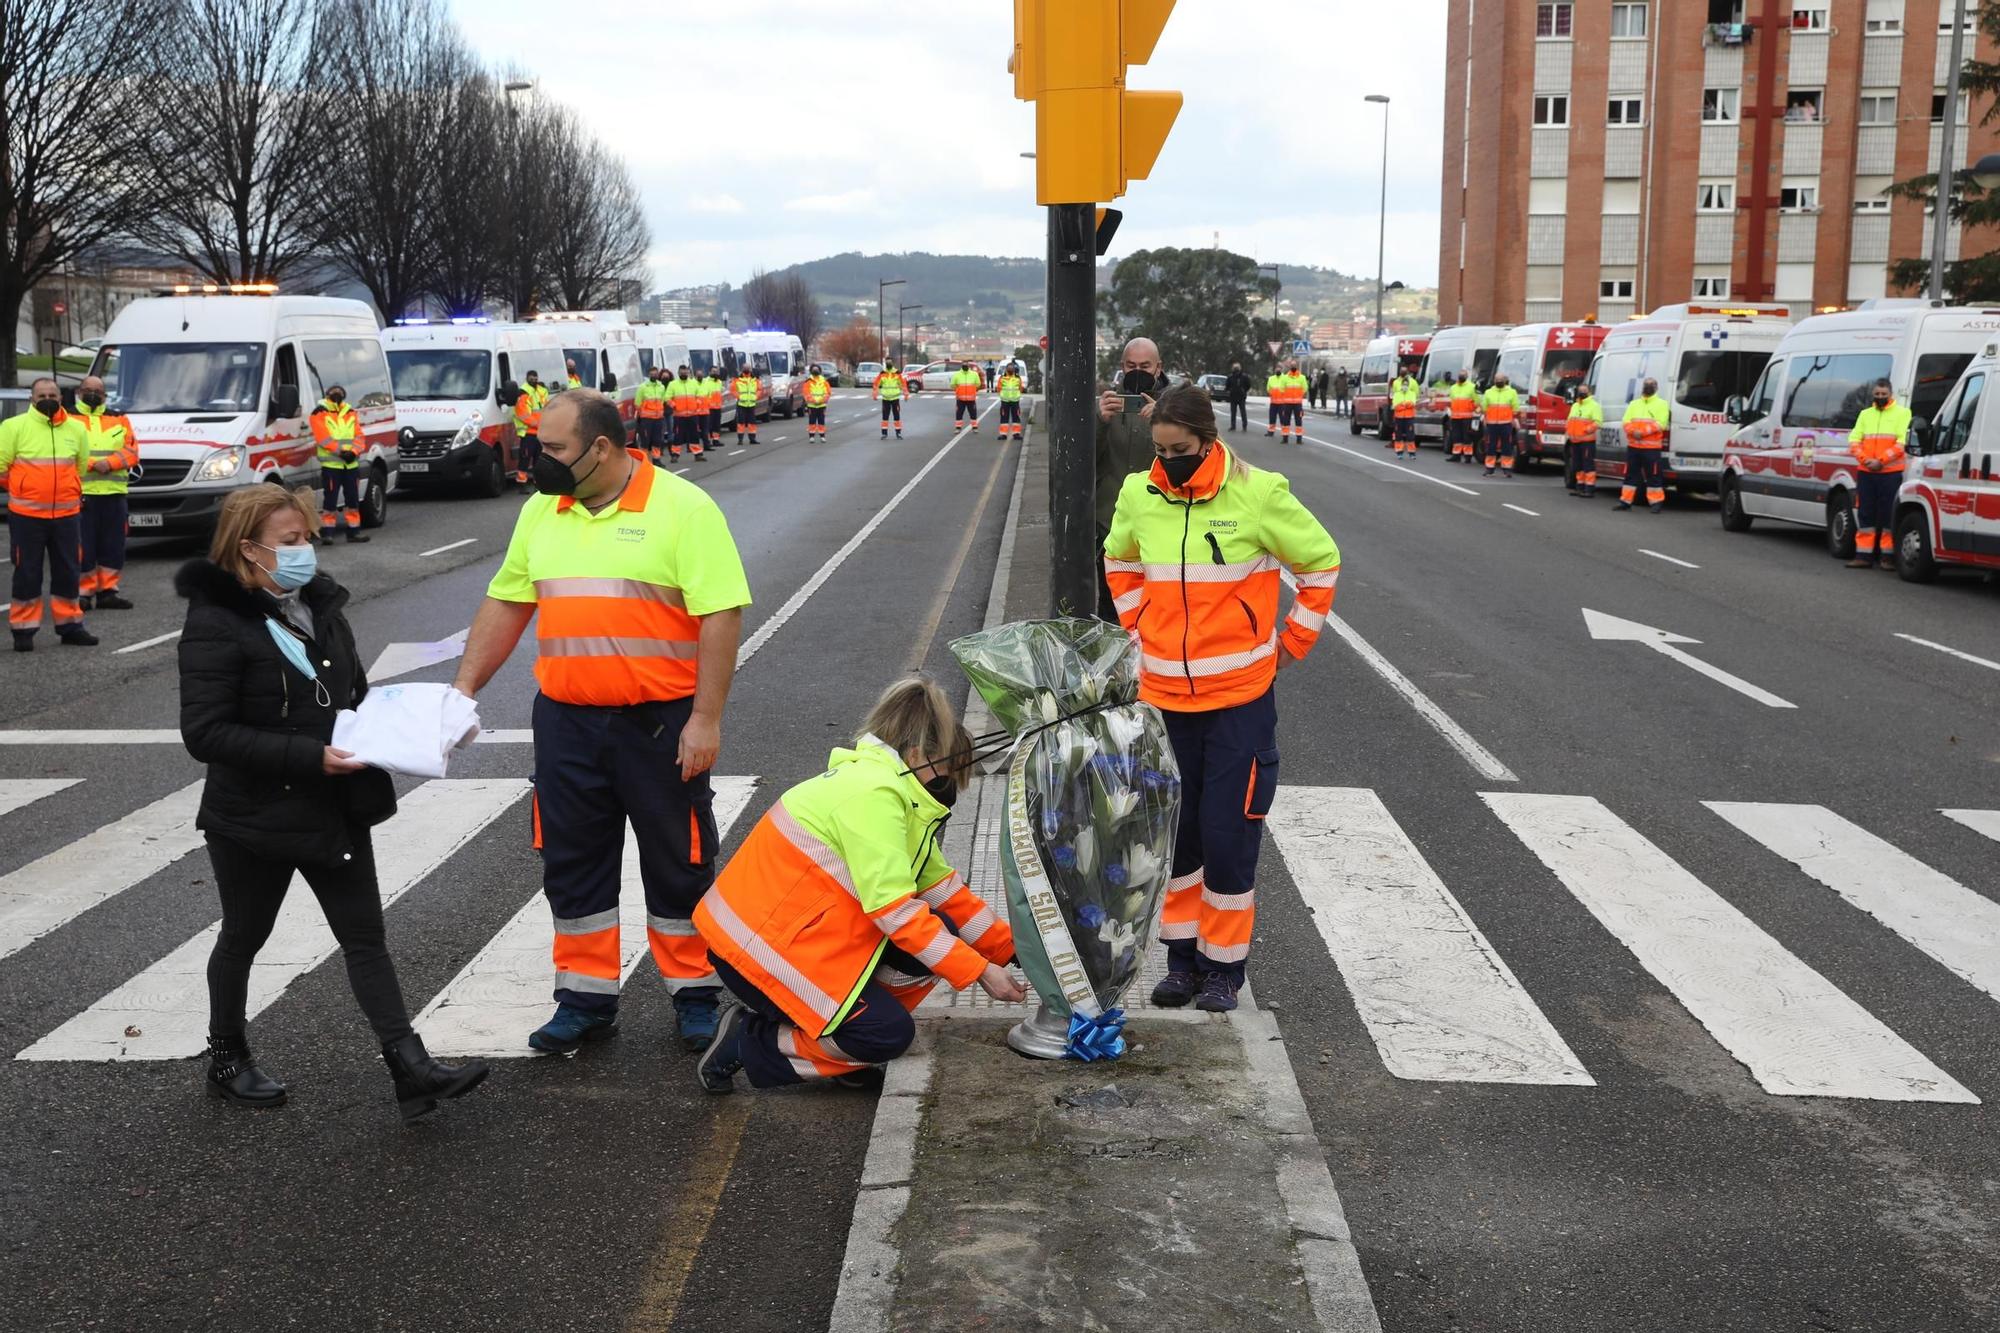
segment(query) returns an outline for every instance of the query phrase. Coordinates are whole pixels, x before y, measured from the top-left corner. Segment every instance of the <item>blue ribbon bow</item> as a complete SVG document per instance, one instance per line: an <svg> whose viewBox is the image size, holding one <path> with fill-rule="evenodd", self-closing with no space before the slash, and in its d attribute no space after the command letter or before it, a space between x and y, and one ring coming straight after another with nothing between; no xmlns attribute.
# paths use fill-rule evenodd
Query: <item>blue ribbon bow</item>
<svg viewBox="0 0 2000 1333"><path fill-rule="evenodd" d="M1126 1044L1121 1033L1126 1019L1122 1009L1112 1008L1095 1017L1088 1018L1073 1012L1070 1019L1065 1056L1087 1062L1116 1059L1126 1051Z"/></svg>

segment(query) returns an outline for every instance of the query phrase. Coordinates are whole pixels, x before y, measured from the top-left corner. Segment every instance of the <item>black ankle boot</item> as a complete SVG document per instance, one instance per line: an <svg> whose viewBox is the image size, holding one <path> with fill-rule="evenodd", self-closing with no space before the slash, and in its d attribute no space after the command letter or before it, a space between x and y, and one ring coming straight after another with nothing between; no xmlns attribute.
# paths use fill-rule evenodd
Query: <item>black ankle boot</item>
<svg viewBox="0 0 2000 1333"><path fill-rule="evenodd" d="M269 1108L283 1105L287 1099L287 1091L284 1085L259 1070L243 1036L226 1036L210 1034L208 1050L210 1064L206 1076L207 1091L210 1095L255 1108Z"/></svg>
<svg viewBox="0 0 2000 1333"><path fill-rule="evenodd" d="M440 1098L456 1098L472 1090L487 1076L489 1069L484 1061L473 1059L461 1065L449 1065L438 1062L429 1055L420 1036L413 1033L382 1046L383 1055L394 1079L395 1091L404 1120L412 1121L434 1110Z"/></svg>

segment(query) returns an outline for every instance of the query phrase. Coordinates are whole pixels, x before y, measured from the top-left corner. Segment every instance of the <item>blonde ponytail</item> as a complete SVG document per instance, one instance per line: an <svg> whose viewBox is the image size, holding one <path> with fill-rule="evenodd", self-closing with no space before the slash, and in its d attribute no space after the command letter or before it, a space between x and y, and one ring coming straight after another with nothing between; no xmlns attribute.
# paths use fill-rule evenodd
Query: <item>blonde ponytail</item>
<svg viewBox="0 0 2000 1333"><path fill-rule="evenodd" d="M950 758L944 766L962 786L971 768L971 740L940 686L926 678L913 676L895 682L886 689L865 718L861 739L871 734L900 754L914 749L927 758Z"/></svg>

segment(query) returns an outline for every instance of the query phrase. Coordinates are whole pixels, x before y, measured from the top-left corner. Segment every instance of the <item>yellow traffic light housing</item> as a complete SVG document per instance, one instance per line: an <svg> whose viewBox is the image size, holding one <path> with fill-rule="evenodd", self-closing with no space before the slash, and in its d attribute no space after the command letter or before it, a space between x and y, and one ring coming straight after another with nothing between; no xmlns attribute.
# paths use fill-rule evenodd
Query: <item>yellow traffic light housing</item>
<svg viewBox="0 0 2000 1333"><path fill-rule="evenodd" d="M1179 92L1125 90L1126 69L1149 60L1175 0L1015 0L1015 47L1009 62L1017 98L1036 101L1037 202L1044 205L1103 202L1124 194L1129 182L1149 175L1183 102Z"/></svg>

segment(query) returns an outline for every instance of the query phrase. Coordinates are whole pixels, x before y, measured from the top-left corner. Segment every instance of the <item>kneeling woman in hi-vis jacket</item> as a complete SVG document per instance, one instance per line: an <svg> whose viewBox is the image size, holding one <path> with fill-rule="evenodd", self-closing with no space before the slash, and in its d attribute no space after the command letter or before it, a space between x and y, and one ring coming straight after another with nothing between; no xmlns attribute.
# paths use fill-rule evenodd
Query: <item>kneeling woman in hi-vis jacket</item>
<svg viewBox="0 0 2000 1333"><path fill-rule="evenodd" d="M1151 996L1156 1006L1231 1011L1244 978L1254 924L1254 878L1264 818L1275 796L1278 774L1275 672L1309 652L1331 610L1341 557L1333 540L1275 472L1251 468L1219 441L1212 406L1204 390L1181 385L1162 394L1149 417L1156 458L1148 472L1129 475L1120 491L1104 550L1106 577L1121 622L1141 643L1140 698L1162 710L1181 775L1181 808L1170 883L1160 926L1170 968ZM1296 583L1296 600L1280 624L1280 578L1288 572Z"/></svg>
<svg viewBox="0 0 2000 1333"><path fill-rule="evenodd" d="M708 1091L729 1092L739 1069L754 1088L775 1087L819 1078L864 1087L877 1077L870 1069L906 1052L915 1036L913 1010L940 978L959 990L976 983L997 1000L1020 1000L1025 989L1004 967L1015 955L1011 932L944 860L939 842L952 805L969 771L974 747L937 684L908 678L885 691L852 747L833 750L827 771L787 790L760 820L697 907L694 919L728 993L713 1043L696 1068Z"/></svg>

